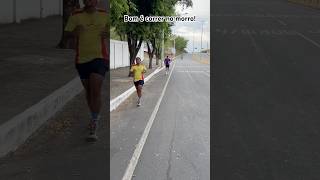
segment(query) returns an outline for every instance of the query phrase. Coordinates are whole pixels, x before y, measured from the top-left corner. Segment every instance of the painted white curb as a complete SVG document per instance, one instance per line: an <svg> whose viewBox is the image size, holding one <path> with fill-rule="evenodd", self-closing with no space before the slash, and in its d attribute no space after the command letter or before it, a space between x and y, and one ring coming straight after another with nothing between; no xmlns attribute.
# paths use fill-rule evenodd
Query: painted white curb
<svg viewBox="0 0 320 180"><path fill-rule="evenodd" d="M114 110L124 101L133 93L135 92L135 87L133 86L126 91L120 95L110 101L110 112ZM156 74L165 68L163 67L161 68L157 68L156 70L146 77L144 81L146 82Z"/></svg>
<svg viewBox="0 0 320 180"><path fill-rule="evenodd" d="M17 115L0 126L0 157L1 157L12 151L16 150L20 145L24 143L27 139L33 133L50 118L58 111L62 109L66 103L70 101L74 97L82 91L83 89L80 79L77 77L62 87L58 89L38 103L25 110L25 111Z"/></svg>

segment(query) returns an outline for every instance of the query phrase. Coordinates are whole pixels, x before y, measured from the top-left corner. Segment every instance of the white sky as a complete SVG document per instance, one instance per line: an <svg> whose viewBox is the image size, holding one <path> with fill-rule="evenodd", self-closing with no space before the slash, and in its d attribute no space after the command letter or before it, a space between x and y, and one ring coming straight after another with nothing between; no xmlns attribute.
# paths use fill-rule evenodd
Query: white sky
<svg viewBox="0 0 320 180"><path fill-rule="evenodd" d="M188 42L187 49L185 49L189 52L192 52L193 46L194 43L195 52L199 51L201 47L201 33L202 35L202 48L205 49L210 48L210 0L193 0L193 7L184 10L183 11L181 7L176 7L176 11L183 16L194 16L196 17L196 21L192 22L175 22L175 26L172 27L173 34L175 34L183 37L189 40ZM202 32L202 24L203 26L203 35Z"/></svg>

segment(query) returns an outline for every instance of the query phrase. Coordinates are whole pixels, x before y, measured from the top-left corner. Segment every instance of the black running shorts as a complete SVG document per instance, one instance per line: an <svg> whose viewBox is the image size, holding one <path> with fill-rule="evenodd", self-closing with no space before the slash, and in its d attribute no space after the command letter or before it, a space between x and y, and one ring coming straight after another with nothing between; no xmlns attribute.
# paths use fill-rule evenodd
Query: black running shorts
<svg viewBox="0 0 320 180"><path fill-rule="evenodd" d="M105 59L100 58L96 58L89 62L80 64L76 64L76 68L79 74L81 80L82 79L89 79L91 73L95 73L99 74L104 77L105 77L105 74L108 69L108 66Z"/></svg>
<svg viewBox="0 0 320 180"><path fill-rule="evenodd" d="M140 85L143 86L144 84L144 80L138 80L140 81L135 81L134 84L136 86Z"/></svg>

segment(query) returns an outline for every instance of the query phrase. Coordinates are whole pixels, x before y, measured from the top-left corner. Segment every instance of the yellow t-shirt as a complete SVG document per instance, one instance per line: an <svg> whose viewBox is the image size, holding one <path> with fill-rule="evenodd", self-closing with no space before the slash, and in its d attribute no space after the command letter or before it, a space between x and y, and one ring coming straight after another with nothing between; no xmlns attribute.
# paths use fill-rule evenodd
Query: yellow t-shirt
<svg viewBox="0 0 320 180"><path fill-rule="evenodd" d="M105 11L97 9L94 13L90 14L82 10L76 10L73 14L69 19L65 28L65 32L66 31L72 32L78 25L82 25L84 27L84 31L80 33L79 37L77 38L76 57L76 63L79 64L88 62L96 58L100 58L107 59L108 55L106 47L105 40L101 36L101 32L108 30L108 17Z"/></svg>
<svg viewBox="0 0 320 180"><path fill-rule="evenodd" d="M135 82L140 80L144 80L144 73L146 72L146 68L145 65L141 64L139 65L132 65L131 70L129 71L133 72L134 78L134 80Z"/></svg>

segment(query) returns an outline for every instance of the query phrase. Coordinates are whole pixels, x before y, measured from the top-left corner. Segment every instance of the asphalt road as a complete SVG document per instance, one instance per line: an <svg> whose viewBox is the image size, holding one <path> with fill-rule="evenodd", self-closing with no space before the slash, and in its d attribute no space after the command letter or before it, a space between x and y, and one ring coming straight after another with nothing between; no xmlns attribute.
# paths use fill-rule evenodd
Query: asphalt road
<svg viewBox="0 0 320 180"><path fill-rule="evenodd" d="M197 179L206 180L210 179L210 113L209 109L210 103L210 69L208 64L202 64L192 59L191 54L186 54L183 59L177 58L176 64L172 74L165 93L154 121L134 172L133 179L142 180L174 180L190 180ZM111 113L110 166L111 180L116 180L121 179L132 156L135 146L138 142L147 123L168 77L163 70L159 73L144 86L142 107L135 107L136 99L135 94L130 98L117 110Z"/></svg>
<svg viewBox="0 0 320 180"><path fill-rule="evenodd" d="M215 75L213 96L214 98L213 127L212 131L213 135L213 180L315 180L320 179L320 146L318 142L320 138L320 100L320 83L318 79L320 75L319 69L320 65L320 10L313 9L289 3L284 0L214 0L213 5L213 22L212 27L213 31L214 71Z"/></svg>

